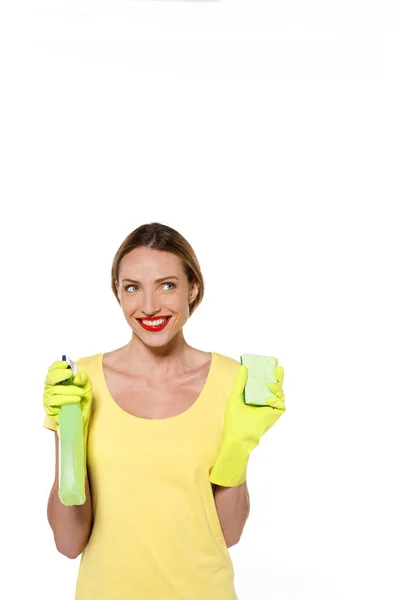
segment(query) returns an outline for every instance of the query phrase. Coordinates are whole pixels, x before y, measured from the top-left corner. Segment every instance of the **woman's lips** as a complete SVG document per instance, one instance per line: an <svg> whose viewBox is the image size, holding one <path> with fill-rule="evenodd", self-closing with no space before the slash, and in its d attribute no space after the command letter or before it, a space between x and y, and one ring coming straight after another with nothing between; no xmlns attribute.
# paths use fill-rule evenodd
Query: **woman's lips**
<svg viewBox="0 0 400 600"><path fill-rule="evenodd" d="M169 316L165 322L160 325L156 326L150 326L143 323L140 319L136 319L138 322L145 330L153 332L157 332L163 330L168 324L171 318L171 316Z"/></svg>

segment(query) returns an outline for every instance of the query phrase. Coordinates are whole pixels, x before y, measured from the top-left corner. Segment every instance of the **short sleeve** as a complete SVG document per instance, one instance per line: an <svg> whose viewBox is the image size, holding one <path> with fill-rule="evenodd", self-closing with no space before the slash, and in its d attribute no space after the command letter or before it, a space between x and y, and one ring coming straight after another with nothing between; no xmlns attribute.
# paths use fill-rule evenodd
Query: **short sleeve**
<svg viewBox="0 0 400 600"><path fill-rule="evenodd" d="M43 427L55 431L57 431L57 425L56 421L52 418L48 416L46 416L43 422Z"/></svg>

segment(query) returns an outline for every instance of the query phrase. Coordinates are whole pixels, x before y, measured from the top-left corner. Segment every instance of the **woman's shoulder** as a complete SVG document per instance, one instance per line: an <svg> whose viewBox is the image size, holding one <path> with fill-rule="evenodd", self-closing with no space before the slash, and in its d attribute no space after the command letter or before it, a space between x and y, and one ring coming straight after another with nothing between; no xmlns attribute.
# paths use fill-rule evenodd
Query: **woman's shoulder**
<svg viewBox="0 0 400 600"><path fill-rule="evenodd" d="M218 362L219 362L224 365L228 368L236 368L241 365L240 361L235 358L231 356L216 352L213 353L218 356Z"/></svg>
<svg viewBox="0 0 400 600"><path fill-rule="evenodd" d="M233 357L214 351L210 351L208 352L200 350L196 351L198 361L200 366L207 364L211 361L213 362L215 367L219 370L225 371L229 373L236 373L241 363Z"/></svg>
<svg viewBox="0 0 400 600"><path fill-rule="evenodd" d="M216 369L218 372L219 378L223 377L228 383L235 379L236 376L241 365L240 361L235 358L234 357L217 352L213 352L216 359L215 364Z"/></svg>
<svg viewBox="0 0 400 600"><path fill-rule="evenodd" d="M96 365L100 360L101 356L102 358L102 353L95 353L97 354L92 354L83 356L79 358L75 361L75 364L78 370L82 370L85 371L91 367L92 365Z"/></svg>
<svg viewBox="0 0 400 600"><path fill-rule="evenodd" d="M233 357L232 356L217 352L213 352L214 358L214 367L210 381L210 386L212 392L216 394L221 394L221 398L225 401L227 400L233 387L241 365L240 361Z"/></svg>

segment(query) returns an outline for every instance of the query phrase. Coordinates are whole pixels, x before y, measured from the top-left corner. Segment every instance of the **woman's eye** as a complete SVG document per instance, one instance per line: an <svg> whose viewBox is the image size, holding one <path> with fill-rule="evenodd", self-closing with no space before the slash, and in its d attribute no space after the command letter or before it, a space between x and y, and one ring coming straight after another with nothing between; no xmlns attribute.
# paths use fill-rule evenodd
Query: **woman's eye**
<svg viewBox="0 0 400 600"><path fill-rule="evenodd" d="M129 291L129 288L137 288L138 286L132 284L125 287L126 292L127 291ZM167 282L163 284L163 287L167 285L172 286L174 288L176 287L174 283L168 282Z"/></svg>

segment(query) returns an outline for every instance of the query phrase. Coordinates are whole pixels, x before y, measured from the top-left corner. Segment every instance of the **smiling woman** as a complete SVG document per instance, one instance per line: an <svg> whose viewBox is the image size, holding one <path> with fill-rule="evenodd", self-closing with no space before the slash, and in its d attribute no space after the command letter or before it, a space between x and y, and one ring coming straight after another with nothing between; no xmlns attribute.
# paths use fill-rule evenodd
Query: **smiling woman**
<svg viewBox="0 0 400 600"><path fill-rule="evenodd" d="M129 600L190 598L194 600L236 600L233 569L228 547L238 542L248 515L249 501L246 483L228 489L211 484L210 474L219 454L226 408L241 366L237 360L213 351L203 351L190 346L184 338L183 327L204 298L204 282L199 264L191 245L175 230L158 222L137 227L122 243L113 260L111 272L112 289L131 332L131 338L123 347L79 359L76 363L79 370L88 376L92 387L91 408L87 440L87 499L85 505L77 507L60 506L56 479L49 501L49 519L58 549L67 556L75 557L82 553L76 589L76 600ZM58 423L48 416L44 425L56 431Z"/></svg>

